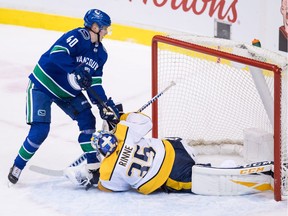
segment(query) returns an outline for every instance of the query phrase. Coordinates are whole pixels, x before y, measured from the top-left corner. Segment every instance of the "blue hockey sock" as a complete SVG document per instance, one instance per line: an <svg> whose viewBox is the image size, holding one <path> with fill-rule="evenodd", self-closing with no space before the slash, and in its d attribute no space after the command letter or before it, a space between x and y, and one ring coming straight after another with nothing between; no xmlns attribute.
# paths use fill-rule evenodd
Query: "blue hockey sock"
<svg viewBox="0 0 288 216"><path fill-rule="evenodd" d="M50 124L48 123L33 123L31 126L29 133L23 144L20 149L14 163L18 168L22 170L26 165L26 164L31 158L35 153L46 138L49 132L50 128Z"/></svg>
<svg viewBox="0 0 288 216"><path fill-rule="evenodd" d="M91 144L91 139L93 131L94 132L94 128L93 130L86 130L80 133L79 138L78 136L78 141L84 153L85 151L87 158L87 162L88 164L93 163L98 163L99 161L96 156L96 151Z"/></svg>
<svg viewBox="0 0 288 216"><path fill-rule="evenodd" d="M26 164L35 153L38 150L39 146L31 142L28 137L27 137L24 142L20 149L16 158L14 162L14 163L18 168L22 170L26 165Z"/></svg>

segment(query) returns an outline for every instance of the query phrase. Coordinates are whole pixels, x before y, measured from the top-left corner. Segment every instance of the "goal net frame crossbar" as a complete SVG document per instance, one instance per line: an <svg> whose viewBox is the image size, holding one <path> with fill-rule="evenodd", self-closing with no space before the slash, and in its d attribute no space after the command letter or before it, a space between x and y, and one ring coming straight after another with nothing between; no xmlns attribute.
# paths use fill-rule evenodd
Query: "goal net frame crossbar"
<svg viewBox="0 0 288 216"><path fill-rule="evenodd" d="M157 35L152 38L152 97L158 93L158 48L159 43L161 43L179 47L189 50L201 53L228 60L271 71L274 73L274 198L277 202L281 200L281 152L280 148L281 142L281 75L282 69L276 65L256 60L241 56L236 55L207 47L176 39L161 35ZM158 101L155 101L152 105L152 118L153 124L152 137L157 138L158 136Z"/></svg>

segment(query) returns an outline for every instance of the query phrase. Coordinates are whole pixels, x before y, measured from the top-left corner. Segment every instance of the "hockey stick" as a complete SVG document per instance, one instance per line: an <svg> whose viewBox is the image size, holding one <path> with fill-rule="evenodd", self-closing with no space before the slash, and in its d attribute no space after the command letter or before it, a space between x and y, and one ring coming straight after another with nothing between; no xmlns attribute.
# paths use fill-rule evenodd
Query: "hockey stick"
<svg viewBox="0 0 288 216"><path fill-rule="evenodd" d="M63 176L63 174L64 170L56 170L50 169L35 165L32 165L28 168L32 171L42 174L52 176ZM141 107L137 112L141 112L154 102L161 96L169 89L176 84L174 81L171 81L170 85L169 85L163 90L156 95ZM72 163L68 166L71 167L77 166L87 159L85 153L84 153ZM104 103L100 98L99 102L104 104ZM92 93L93 91L97 97L99 97L93 90Z"/></svg>
<svg viewBox="0 0 288 216"><path fill-rule="evenodd" d="M82 88L82 90L86 90L86 92L93 96L98 102L106 111L106 112L110 112L113 113L114 117L114 120L119 120L118 117L114 111L105 104L101 97L99 97L99 96L94 89L91 88L91 85L90 87L86 89L87 88ZM84 62L80 64L79 64L74 71L74 75L77 68L80 68L87 63ZM79 76L79 81L81 78L81 76L79 75L77 75L77 77ZM82 70L81 68L80 70Z"/></svg>
<svg viewBox="0 0 288 216"><path fill-rule="evenodd" d="M64 174L64 170L56 170L43 167L35 165L31 165L30 167L29 165L29 169L34 172L45 175L57 177L65 175Z"/></svg>
<svg viewBox="0 0 288 216"><path fill-rule="evenodd" d="M57 170L46 168L39 166L35 165L31 165L29 168L31 171L39 173L45 175L58 177L59 176L63 176L64 172L64 170ZM74 167L79 165L85 161L86 159L87 158L85 153L84 152L81 156L71 163L68 167Z"/></svg>
<svg viewBox="0 0 288 216"><path fill-rule="evenodd" d="M139 109L138 108L137 112L142 112L144 110L155 101L161 96L169 89L173 86L177 84L173 81L171 81L171 83L163 90L156 95L146 103ZM114 133L115 128L117 124L115 123L106 121L106 122L108 129L105 129L113 132L111 133Z"/></svg>
<svg viewBox="0 0 288 216"><path fill-rule="evenodd" d="M163 90L156 95L145 104L136 112L142 112L144 110L155 101L161 96L165 93L163 92L165 92L173 86L177 84L173 81L172 80L169 86L168 86Z"/></svg>
<svg viewBox="0 0 288 216"><path fill-rule="evenodd" d="M119 121L118 117L114 111L106 105L103 101L98 95L92 88L88 88L86 91L90 94L97 100L99 104L105 108L107 112L112 112L114 116L114 119Z"/></svg>

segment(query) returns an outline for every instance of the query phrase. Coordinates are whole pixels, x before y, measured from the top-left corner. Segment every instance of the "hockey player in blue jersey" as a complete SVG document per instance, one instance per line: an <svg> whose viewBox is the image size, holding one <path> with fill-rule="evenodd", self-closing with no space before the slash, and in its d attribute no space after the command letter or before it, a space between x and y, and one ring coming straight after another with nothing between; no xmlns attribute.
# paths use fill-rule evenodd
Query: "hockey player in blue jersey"
<svg viewBox="0 0 288 216"><path fill-rule="evenodd" d="M91 106L82 91L87 90L88 97L92 103L98 106L101 118L110 122L118 123L119 113L112 99L107 97L103 88L102 83L103 67L106 62L108 55L101 41L105 36L111 23L110 17L103 11L96 9L91 9L84 15L84 27L76 28L64 34L53 44L49 50L42 55L30 76L27 91L26 116L26 120L30 127L29 133L20 149L8 176L9 182L16 184L23 169L47 137L50 129L51 117L51 106L53 102L60 107L67 115L77 122L80 132L78 141L83 151L86 153L88 165L92 173L95 168L96 161L97 162L95 149L91 147L90 139L95 130L96 120L91 110Z"/></svg>

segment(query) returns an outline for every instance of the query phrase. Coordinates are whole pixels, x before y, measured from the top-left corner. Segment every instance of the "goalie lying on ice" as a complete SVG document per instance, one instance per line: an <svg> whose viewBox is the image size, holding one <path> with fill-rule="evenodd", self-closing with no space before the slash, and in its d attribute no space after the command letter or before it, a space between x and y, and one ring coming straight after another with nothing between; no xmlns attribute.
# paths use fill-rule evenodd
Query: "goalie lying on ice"
<svg viewBox="0 0 288 216"><path fill-rule="evenodd" d="M185 144L184 140L178 138L156 139L143 137L152 129L152 123L149 117L141 113L128 113L122 115L114 134L107 131L100 131L94 134L92 138L92 143L95 148L102 156L102 162L99 161L99 170L92 171L87 169L85 164L74 167L68 167L64 172L67 178L77 185L84 185L87 189L94 185L103 191L126 191L131 189L135 189L142 194L149 194L160 188L166 192L187 192L206 195L240 195L254 193L266 190L270 190L271 172L272 162L261 162L245 166L228 168L216 168L209 165L196 164L196 155L193 148Z"/></svg>

